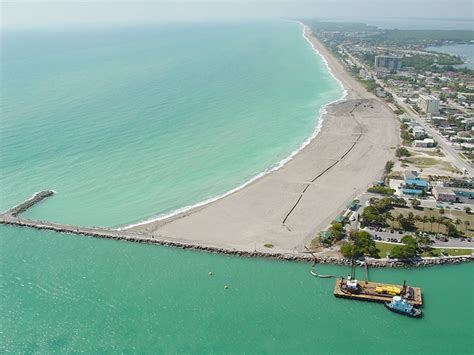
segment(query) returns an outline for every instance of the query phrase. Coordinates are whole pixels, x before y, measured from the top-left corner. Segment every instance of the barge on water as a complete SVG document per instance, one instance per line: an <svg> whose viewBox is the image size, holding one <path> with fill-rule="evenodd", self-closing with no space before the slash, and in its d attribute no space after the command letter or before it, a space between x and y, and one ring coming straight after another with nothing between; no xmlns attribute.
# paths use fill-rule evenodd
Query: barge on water
<svg viewBox="0 0 474 355"><path fill-rule="evenodd" d="M403 286L366 281L359 281L349 278L350 279L338 278L334 288L334 297L367 301L383 303L392 301L393 296L401 296L408 302L414 306L421 307L423 303L421 290L419 287L407 286L405 283Z"/></svg>

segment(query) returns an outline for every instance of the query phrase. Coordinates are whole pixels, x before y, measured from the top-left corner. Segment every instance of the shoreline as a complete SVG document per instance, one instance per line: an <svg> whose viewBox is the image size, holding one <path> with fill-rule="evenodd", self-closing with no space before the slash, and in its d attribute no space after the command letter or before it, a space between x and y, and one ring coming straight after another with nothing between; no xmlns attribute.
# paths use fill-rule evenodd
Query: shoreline
<svg viewBox="0 0 474 355"><path fill-rule="evenodd" d="M313 253L286 253L239 250L202 245L191 242L151 238L150 236L127 233L105 228L92 227L88 228L51 223L26 220L4 214L0 216L0 224L21 227L27 227L39 230L55 232L59 234L65 234L128 242L156 245L196 251L240 257L255 257L268 259L281 260L296 262L310 262L314 261ZM377 268L401 268L422 267L442 265L451 265L465 263L474 261L474 255L457 256L427 257L406 261L395 259L379 258L381 259L368 258L363 261L357 261L357 266L361 266L365 264L370 267ZM317 256L317 264L325 264L347 266L352 266L352 260L343 257L325 256Z"/></svg>
<svg viewBox="0 0 474 355"><path fill-rule="evenodd" d="M166 213L121 226L116 228L118 230L126 230L144 225L150 223L163 221L180 215L187 212L207 205L240 191L256 181L282 168L314 140L321 131L324 123L324 117L328 113L327 109L329 106L345 100L348 96L348 92L342 83L332 71L327 60L314 45L310 40L311 31L309 27L302 22L298 21L291 21L298 23L302 28L302 37L307 41L311 48L322 60L329 74L341 88L341 96L321 106L316 115L315 127L309 137L305 139L297 149L291 152L289 156L273 164L240 185L214 197L209 198L191 205L185 206Z"/></svg>
<svg viewBox="0 0 474 355"><path fill-rule="evenodd" d="M317 233L325 228L350 200L366 190L367 186L382 174L384 163L394 157L394 148L399 142L398 128L393 112L381 101L369 92L347 72L340 61L331 54L313 34L308 26L299 23L303 28L303 36L327 66L329 72L343 89L342 97L323 106L320 110L321 117L312 136L277 169L262 174L242 187L228 192L226 196L206 202L170 217L160 217L119 228L123 230L192 241L203 245L234 248L240 250L262 250L264 244L272 244L278 252L294 253L302 249ZM326 208L320 207L323 204L331 205ZM337 190L337 183L343 188Z"/></svg>
<svg viewBox="0 0 474 355"><path fill-rule="evenodd" d="M330 73L343 89L342 97L321 107L320 118L312 135L304 146L292 154L282 166L251 181L237 191L228 192L226 196L170 217L151 222L143 221L138 225L117 229L73 226L55 223L28 220L5 214L1 215L0 223L86 236L160 245L247 257L261 257L285 260L307 261L313 258L304 252L304 248L313 237L327 225L350 200L366 189L367 185L380 174L386 161L394 155L393 146L399 141L398 128L393 114L383 102L372 95L346 71L341 62L331 54L303 23L303 35L317 54L322 58ZM438 264L440 260L473 261L472 256L453 258L436 258L426 263L421 260L411 266ZM321 262L346 265L348 261L340 257L316 255ZM391 267L408 265L394 260L375 260L374 265Z"/></svg>

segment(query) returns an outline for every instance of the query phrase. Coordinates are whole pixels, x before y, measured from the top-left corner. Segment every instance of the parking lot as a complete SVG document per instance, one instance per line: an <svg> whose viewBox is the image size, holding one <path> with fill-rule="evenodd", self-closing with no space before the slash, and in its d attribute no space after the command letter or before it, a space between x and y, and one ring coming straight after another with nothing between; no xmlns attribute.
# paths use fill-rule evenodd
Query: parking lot
<svg viewBox="0 0 474 355"><path fill-rule="evenodd" d="M432 247L453 248L474 248L474 240L471 238L447 238L443 236L438 237L425 233L425 235L429 236L433 243ZM376 241L394 243L401 243L401 239L404 235L408 235L415 236L415 233L409 232L392 232L385 228L377 230L372 228L367 227L363 229L372 235Z"/></svg>

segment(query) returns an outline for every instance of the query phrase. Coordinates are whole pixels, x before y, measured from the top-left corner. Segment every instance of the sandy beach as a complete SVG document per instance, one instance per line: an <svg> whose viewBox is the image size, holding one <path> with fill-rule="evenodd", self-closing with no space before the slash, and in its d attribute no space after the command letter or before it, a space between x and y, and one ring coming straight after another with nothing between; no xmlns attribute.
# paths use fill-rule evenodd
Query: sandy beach
<svg viewBox="0 0 474 355"><path fill-rule="evenodd" d="M346 99L328 106L321 132L291 160L280 169L262 177L244 188L219 200L166 219L142 224L127 230L131 232L151 234L158 238L190 241L202 245L249 251L253 250L271 252L296 253L301 252L314 236L328 225L345 207L350 200L364 191L372 181L380 178L385 162L393 158L395 146L399 143L398 125L394 115L386 105L369 92L347 72L343 66L305 27L305 36L326 61L332 73L342 84L347 92ZM273 244L274 248L270 249L263 244Z"/></svg>

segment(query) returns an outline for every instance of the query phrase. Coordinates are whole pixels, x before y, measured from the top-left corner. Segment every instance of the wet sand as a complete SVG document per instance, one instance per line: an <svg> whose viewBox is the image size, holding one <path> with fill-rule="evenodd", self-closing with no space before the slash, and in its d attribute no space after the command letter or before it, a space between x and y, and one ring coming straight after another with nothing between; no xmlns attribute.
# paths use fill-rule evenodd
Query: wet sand
<svg viewBox="0 0 474 355"><path fill-rule="evenodd" d="M248 251L252 250L290 253L301 252L314 236L328 225L345 207L348 202L362 192L375 180L380 178L385 162L394 158L394 147L399 143L398 126L396 118L388 107L370 93L346 71L341 63L305 28L305 32L314 47L325 59L334 76L339 79L348 93L344 100L328 106L321 131L314 140L282 168L255 181L243 189L214 202L166 219L147 223L130 228L130 232L151 234L158 238L190 241L200 245L230 248ZM267 248L263 244L273 244L273 248Z"/></svg>

